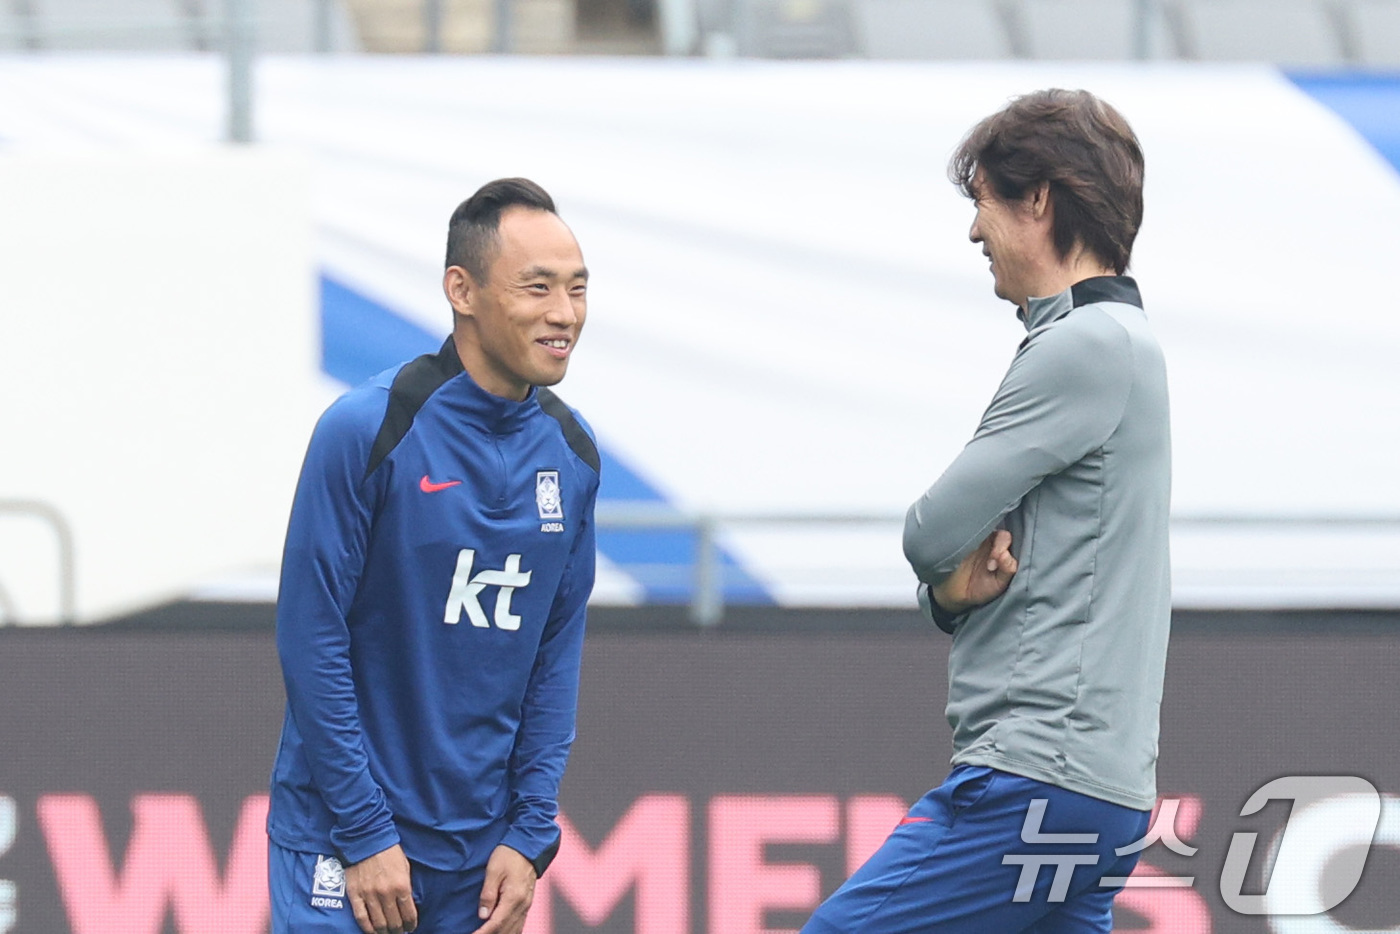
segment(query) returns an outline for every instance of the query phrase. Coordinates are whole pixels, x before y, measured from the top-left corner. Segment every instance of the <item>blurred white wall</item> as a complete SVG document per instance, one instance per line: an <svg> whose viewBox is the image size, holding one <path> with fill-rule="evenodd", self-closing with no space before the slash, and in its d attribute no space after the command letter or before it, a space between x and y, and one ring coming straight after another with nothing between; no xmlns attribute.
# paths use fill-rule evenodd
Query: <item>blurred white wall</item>
<svg viewBox="0 0 1400 934"><path fill-rule="evenodd" d="M278 555L299 460L319 400L319 351L306 160L274 152L197 149L180 153L98 152L0 154L0 500L40 500L64 513L76 534L78 618L91 620L168 599L213 575L266 566ZM51 621L58 613L55 547L49 529L30 519L9 517L0 509L0 581L23 622Z"/></svg>

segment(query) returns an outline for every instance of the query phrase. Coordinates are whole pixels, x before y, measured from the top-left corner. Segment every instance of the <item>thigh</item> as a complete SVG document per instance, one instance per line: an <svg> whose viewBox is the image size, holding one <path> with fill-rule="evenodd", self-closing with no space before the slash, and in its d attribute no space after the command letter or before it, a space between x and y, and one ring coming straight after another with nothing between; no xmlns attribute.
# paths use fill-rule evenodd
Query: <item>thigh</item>
<svg viewBox="0 0 1400 934"><path fill-rule="evenodd" d="M415 863L412 867L412 883L415 903L419 911L419 923L416 934L468 934L478 929L483 923L478 916L479 900L484 878L484 867L460 871L446 871L427 868Z"/></svg>
<svg viewBox="0 0 1400 934"><path fill-rule="evenodd" d="M884 934L917 934L932 930L940 918L978 896L969 859L976 852L967 845L965 826L969 813L980 806L998 773L986 767L958 766L941 785L924 796L894 830L878 851L817 909L801 934L858 934L863 931Z"/></svg>
<svg viewBox="0 0 1400 934"><path fill-rule="evenodd" d="M873 858L818 910L803 934L975 934L1029 931L1053 916L1061 926L1044 928L1048 931L1108 931L1110 927L1071 926L1091 917L1110 916L1113 888L1099 885L1103 876L1132 870L1112 850L1138 839L1145 830L1148 815L996 770L956 768L945 783L921 800ZM1045 842L1044 834L1057 834L1060 838ZM1081 837L1078 841L1064 841L1065 834Z"/></svg>
<svg viewBox="0 0 1400 934"><path fill-rule="evenodd" d="M339 860L334 857L288 850L270 842L269 847L269 891L273 934L362 934L346 897L344 870Z"/></svg>
<svg viewBox="0 0 1400 934"><path fill-rule="evenodd" d="M1026 934L1111 934L1113 927L1113 901L1123 884L1112 880L1125 879L1132 873L1140 856L1139 850L1120 857L1110 851L1102 861L1107 867L1104 872L1086 874L1067 895L1062 902L1056 904L1028 930ZM1147 814L1143 814L1140 822L1118 830L1113 841L1118 847L1140 840L1148 828Z"/></svg>
<svg viewBox="0 0 1400 934"><path fill-rule="evenodd" d="M1024 934L1111 934L1113 927L1112 903L1117 891L1090 890L1075 896L1044 915L1026 930Z"/></svg>

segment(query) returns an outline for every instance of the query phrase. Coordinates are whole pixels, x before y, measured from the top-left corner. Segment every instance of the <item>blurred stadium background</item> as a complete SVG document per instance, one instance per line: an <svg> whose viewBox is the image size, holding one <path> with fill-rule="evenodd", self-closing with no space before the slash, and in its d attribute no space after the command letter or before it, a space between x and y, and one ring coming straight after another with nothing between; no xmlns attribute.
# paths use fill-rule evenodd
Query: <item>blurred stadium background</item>
<svg viewBox="0 0 1400 934"><path fill-rule="evenodd" d="M600 560L574 760L564 785L565 849L540 888L530 933L745 934L791 931L947 769L945 639L919 622L898 541L901 512L958 452L1020 339L966 233L972 213L942 172L960 134L1015 93L1047 86L1087 87L1124 110L1148 152L1147 218L1133 263L1169 363L1173 394L1175 634L1163 711L1161 785L1193 857L1154 845L1120 904L1118 929L1169 934L1400 932L1400 732L1393 711L1400 668L1400 321L1392 284L1400 249L1400 0L0 0L0 778L0 934L258 934L268 926L261 810L283 702L270 631L281 537L299 460L314 417L343 388L439 344L450 322L437 286L447 214L484 180L523 173L553 192L595 272L587 333L561 394L590 418L605 456ZM1244 800L1271 779L1292 774L1359 774L1387 796L1373 843L1341 801L1319 801L1310 861L1271 874L1270 856L1291 817L1286 801L1241 817ZM1339 853L1372 843L1363 883L1341 907L1313 917L1244 916L1225 907L1219 876L1232 839L1259 834L1245 890L1316 886Z"/></svg>

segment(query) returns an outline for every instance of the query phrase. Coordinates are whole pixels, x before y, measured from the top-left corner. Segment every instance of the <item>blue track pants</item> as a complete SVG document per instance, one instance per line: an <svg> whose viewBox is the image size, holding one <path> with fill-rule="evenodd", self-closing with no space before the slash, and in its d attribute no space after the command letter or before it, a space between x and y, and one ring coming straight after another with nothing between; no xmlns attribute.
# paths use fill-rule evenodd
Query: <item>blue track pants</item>
<svg viewBox="0 0 1400 934"><path fill-rule="evenodd" d="M957 766L943 783L920 800L874 856L816 911L800 934L1108 934L1112 929L1112 900L1119 889L1138 861L1138 851L1118 857L1114 850L1139 842L1147 832L1150 813L1124 807L1016 775L980 766Z"/></svg>
<svg viewBox="0 0 1400 934"><path fill-rule="evenodd" d="M362 934L345 892L343 870L339 861L327 856L292 851L270 843L269 867L272 919L271 934ZM481 888L484 881L484 868L459 872L445 872L410 863L411 889L419 914L418 934L469 934L483 923L477 916Z"/></svg>

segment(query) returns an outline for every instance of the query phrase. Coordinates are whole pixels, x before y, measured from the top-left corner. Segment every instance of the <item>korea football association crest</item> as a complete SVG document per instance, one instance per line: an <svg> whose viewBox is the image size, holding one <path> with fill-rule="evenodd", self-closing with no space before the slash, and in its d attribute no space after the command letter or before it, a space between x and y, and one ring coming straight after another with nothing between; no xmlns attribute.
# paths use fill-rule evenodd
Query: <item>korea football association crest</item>
<svg viewBox="0 0 1400 934"><path fill-rule="evenodd" d="M555 470L537 470L536 499L539 517L542 521L541 531L552 532L562 532L564 528L562 522L564 516L559 471Z"/></svg>
<svg viewBox="0 0 1400 934"><path fill-rule="evenodd" d="M314 870L311 903L313 907L342 908L346 890L345 868L337 857L318 855Z"/></svg>

